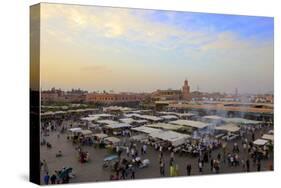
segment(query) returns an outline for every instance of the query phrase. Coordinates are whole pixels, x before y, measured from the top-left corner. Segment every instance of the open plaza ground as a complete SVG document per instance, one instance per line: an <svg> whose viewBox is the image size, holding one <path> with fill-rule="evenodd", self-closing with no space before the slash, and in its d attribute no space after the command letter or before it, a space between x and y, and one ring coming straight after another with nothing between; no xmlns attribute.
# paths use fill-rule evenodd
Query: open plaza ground
<svg viewBox="0 0 281 188"><path fill-rule="evenodd" d="M263 124L255 125L243 132L239 129L237 133L238 137L233 139L215 138L219 134L206 137L207 133L204 130L204 136L195 139L194 134L190 133L178 133L180 134L193 135L182 143L174 145L160 139L151 137L152 134L145 134L133 130L137 127L146 127L150 124L149 122L136 126L124 128L120 128L117 132L109 130L106 125L112 123L113 128L114 123L124 119L124 115L119 114L117 119L112 120L104 119L102 124L92 124L101 120L91 121L82 126L80 118L91 117L83 114L75 117L69 116L58 116L42 121L41 142L41 184L52 183L56 184L58 183L100 181L132 179L139 179L196 175L218 174L263 171L273 170L273 149L269 150L272 141L261 144L259 142L264 135L268 135L268 132L272 132L272 125ZM69 130L78 127L83 130L92 130L90 136L77 138L76 142L72 134ZM106 138L95 140L93 135L101 133L107 133L106 136L117 138L117 141L108 142L102 141ZM187 152L183 152L190 146L194 147L200 145L197 149L197 153ZM104 166L105 160L108 156L118 157L109 161L107 167ZM146 139L140 140L131 140L137 135L145 135ZM142 164L143 161L150 161L146 164ZM168 130L158 129L167 133ZM46 176L49 177L48 182L46 182ZM203 137L208 139L204 141ZM257 154L258 151L263 154ZM119 130L121 133L117 134Z"/></svg>

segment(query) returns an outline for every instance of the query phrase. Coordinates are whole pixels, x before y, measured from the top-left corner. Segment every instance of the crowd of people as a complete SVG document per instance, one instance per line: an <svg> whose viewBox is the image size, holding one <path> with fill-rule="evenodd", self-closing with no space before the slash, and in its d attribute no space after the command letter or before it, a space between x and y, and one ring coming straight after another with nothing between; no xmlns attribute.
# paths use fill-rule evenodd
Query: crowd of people
<svg viewBox="0 0 281 188"><path fill-rule="evenodd" d="M255 132L260 131L259 136L263 133L264 127L252 128L241 128L239 140L229 142L224 140L209 138L207 142L203 138L192 142L188 142L178 147L174 147L170 144L164 142L158 141L140 142L127 139L134 135L129 129L122 130L119 137L124 138L125 142L115 146L113 152L117 154L118 158L110 168L109 180L113 180L136 179L138 170L149 165L149 159L145 159L148 153L153 149L159 157L159 172L161 177L190 175L197 174L208 174L212 173L217 174L233 168L241 172L260 171L263 169L273 170L272 162L268 167L263 166L263 160L272 159L272 150L267 146L260 147L253 144L253 142L258 136ZM46 147L52 150L52 144L45 139L51 134L57 134L57 139L60 139L60 135L65 133L68 128L72 128L75 120L67 118L60 118L62 119L49 120L42 123L41 132L41 145ZM73 176L72 172L72 168L63 168L50 174L46 160L42 160L41 165L41 170L44 175L43 180L45 184L53 184L68 183ZM89 153L83 150L84 145L88 146L96 143L88 138L82 139L80 138L76 144L78 144L78 157L80 162L85 164L89 159ZM176 157L185 157L186 161L185 165L178 161ZM56 152L56 157L62 157L64 153L60 150ZM185 174L181 173L183 168L185 168ZM68 122L66 126L64 122ZM197 160L197 164L193 163ZM183 154L188 154L187 156Z"/></svg>

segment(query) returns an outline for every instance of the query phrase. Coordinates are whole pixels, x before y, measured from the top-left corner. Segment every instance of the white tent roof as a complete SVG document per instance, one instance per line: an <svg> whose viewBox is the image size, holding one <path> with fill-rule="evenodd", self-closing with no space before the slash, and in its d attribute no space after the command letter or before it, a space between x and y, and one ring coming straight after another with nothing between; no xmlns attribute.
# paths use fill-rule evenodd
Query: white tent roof
<svg viewBox="0 0 281 188"><path fill-rule="evenodd" d="M259 124L262 122L258 121L250 120L242 118L224 118L224 121L228 123L232 123L243 124Z"/></svg>
<svg viewBox="0 0 281 188"><path fill-rule="evenodd" d="M106 141L114 143L112 144L120 142L120 139L115 137L107 137L103 139Z"/></svg>
<svg viewBox="0 0 281 188"><path fill-rule="evenodd" d="M92 133L92 131L90 130L82 130L79 132L83 135L91 135Z"/></svg>
<svg viewBox="0 0 281 188"><path fill-rule="evenodd" d="M74 111L79 112L84 112L88 110L83 109L77 109Z"/></svg>
<svg viewBox="0 0 281 188"><path fill-rule="evenodd" d="M269 134L264 134L262 137L262 139L267 140L274 141L274 136Z"/></svg>
<svg viewBox="0 0 281 188"><path fill-rule="evenodd" d="M193 113L183 113L171 112L161 111L163 112L158 112L159 114L168 115L174 115L180 117L188 117L196 115Z"/></svg>
<svg viewBox="0 0 281 188"><path fill-rule="evenodd" d="M145 120L134 120L134 122L139 123L147 123L149 121Z"/></svg>
<svg viewBox="0 0 281 188"><path fill-rule="evenodd" d="M116 110L120 111L124 111L122 112L127 111L132 111L132 108L127 107L115 106L108 106L110 107L105 107L104 106L103 111L107 112L105 111L112 111L110 110L114 111Z"/></svg>
<svg viewBox="0 0 281 188"><path fill-rule="evenodd" d="M54 112L50 111L48 111L44 113L41 113L41 116L48 115L54 115Z"/></svg>
<svg viewBox="0 0 281 188"><path fill-rule="evenodd" d="M178 114L174 114L180 117L189 117L197 115L193 113L176 113Z"/></svg>
<svg viewBox="0 0 281 188"><path fill-rule="evenodd" d="M94 121L99 119L100 118L93 116L89 116L91 117L85 117L81 118L81 120L86 121Z"/></svg>
<svg viewBox="0 0 281 188"><path fill-rule="evenodd" d="M134 119L130 118L123 118L118 120L122 121L121 122L130 124L134 122Z"/></svg>
<svg viewBox="0 0 281 188"><path fill-rule="evenodd" d="M183 126L179 125L170 124L166 123L156 123L158 124L154 124L144 125L147 127L155 128L159 128L167 130L177 130L181 128L183 128Z"/></svg>
<svg viewBox="0 0 281 188"><path fill-rule="evenodd" d="M104 126L111 129L125 128L128 128L132 126L130 124L122 123L118 123L116 124L109 124Z"/></svg>
<svg viewBox="0 0 281 188"><path fill-rule="evenodd" d="M73 132L81 132L82 128L76 127L78 128L72 128L68 129L68 131Z"/></svg>
<svg viewBox="0 0 281 188"><path fill-rule="evenodd" d="M99 133L98 134L94 134L92 135L98 138L101 139L108 137L108 135L107 134Z"/></svg>
<svg viewBox="0 0 281 188"><path fill-rule="evenodd" d="M229 132L236 132L240 130L240 127L236 126L238 125L232 124L227 124L223 125L215 127L215 130L221 130Z"/></svg>
<svg viewBox="0 0 281 188"><path fill-rule="evenodd" d="M64 111L55 111L54 114L63 114L67 112Z"/></svg>
<svg viewBox="0 0 281 188"><path fill-rule="evenodd" d="M152 128L144 126L140 126L142 127L137 127L130 129L132 130L145 133L148 134L155 132L158 132L163 131L155 128Z"/></svg>
<svg viewBox="0 0 281 188"><path fill-rule="evenodd" d="M268 140L260 139L258 139L254 141L253 144L260 146L262 146L266 144L267 142L268 144Z"/></svg>
<svg viewBox="0 0 281 188"><path fill-rule="evenodd" d="M203 122L188 120L174 120L176 121L172 121L168 123L179 125L191 127L199 129L202 129L208 126L209 124Z"/></svg>
<svg viewBox="0 0 281 188"><path fill-rule="evenodd" d="M108 117L112 117L114 115L108 114L102 113L104 114L92 114L88 116L92 117L93 115L93 117L104 118Z"/></svg>
<svg viewBox="0 0 281 188"><path fill-rule="evenodd" d="M178 117L174 115L163 115L165 116L161 116L159 117L167 120L174 119L178 119Z"/></svg>
<svg viewBox="0 0 281 188"><path fill-rule="evenodd" d="M124 116L129 118L133 117L137 117L141 114L133 113L129 113L131 114L124 114Z"/></svg>
<svg viewBox="0 0 281 188"><path fill-rule="evenodd" d="M178 133L173 131L164 131L160 132L155 132L150 134L151 137L156 138L163 140L168 141L172 143L172 145L177 146L183 144L189 137L190 139L190 135Z"/></svg>
<svg viewBox="0 0 281 188"><path fill-rule="evenodd" d="M126 117L135 117L147 120L156 121L162 120L162 118L155 116L147 115L143 115L134 113L132 114L125 114Z"/></svg>
<svg viewBox="0 0 281 188"><path fill-rule="evenodd" d="M129 138L132 140L140 141L148 138L148 135L144 134L140 134L132 136Z"/></svg>
<svg viewBox="0 0 281 188"><path fill-rule="evenodd" d="M122 121L121 122L129 124L136 122L137 123L145 123L148 121L146 120L136 120L132 118L123 118L118 120Z"/></svg>
<svg viewBox="0 0 281 188"><path fill-rule="evenodd" d="M102 124L108 124L106 125L113 124L118 124L119 122L111 120L100 120L96 121L97 123Z"/></svg>
<svg viewBox="0 0 281 188"><path fill-rule="evenodd" d="M220 121L224 120L224 117L214 115L211 115L207 116L203 116L203 119L215 121L219 121L222 120Z"/></svg>

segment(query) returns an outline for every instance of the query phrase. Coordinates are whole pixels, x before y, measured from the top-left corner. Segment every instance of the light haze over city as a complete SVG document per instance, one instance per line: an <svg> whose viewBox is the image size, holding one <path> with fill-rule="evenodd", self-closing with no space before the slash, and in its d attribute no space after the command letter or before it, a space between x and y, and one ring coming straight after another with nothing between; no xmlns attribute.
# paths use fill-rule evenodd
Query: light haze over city
<svg viewBox="0 0 281 188"><path fill-rule="evenodd" d="M200 91L234 93L236 87L240 93L264 93L273 92L273 65L274 61L273 56L273 29L273 18L263 17L243 16L167 11L85 6L53 4L43 4L41 6L41 83L42 89L49 89L55 87L67 90L74 88L79 88L92 91L112 90L116 92L150 92L160 89L181 89L184 79L188 79L192 91L196 91L199 85Z"/></svg>

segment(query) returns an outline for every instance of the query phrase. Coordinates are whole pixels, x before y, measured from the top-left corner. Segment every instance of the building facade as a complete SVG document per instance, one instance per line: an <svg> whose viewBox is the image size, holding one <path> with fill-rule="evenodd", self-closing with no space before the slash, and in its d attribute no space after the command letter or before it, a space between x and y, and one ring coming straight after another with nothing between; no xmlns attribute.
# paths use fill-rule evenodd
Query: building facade
<svg viewBox="0 0 281 188"><path fill-rule="evenodd" d="M88 93L85 98L85 102L92 103L116 103L133 102L139 102L145 99L145 94L126 93Z"/></svg>
<svg viewBox="0 0 281 188"><path fill-rule="evenodd" d="M163 90L158 90L152 93L152 99L156 101L159 100L189 100L191 99L190 94L190 87L187 80L185 80L181 90L175 90L171 89Z"/></svg>

